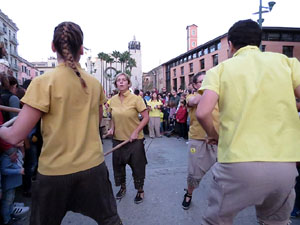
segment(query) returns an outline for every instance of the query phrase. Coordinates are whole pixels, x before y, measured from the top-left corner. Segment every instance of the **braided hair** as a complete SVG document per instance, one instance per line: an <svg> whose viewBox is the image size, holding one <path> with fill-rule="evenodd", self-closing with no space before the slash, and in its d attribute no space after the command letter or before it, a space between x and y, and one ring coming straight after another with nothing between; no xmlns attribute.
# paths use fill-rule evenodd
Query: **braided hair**
<svg viewBox="0 0 300 225"><path fill-rule="evenodd" d="M57 52L61 55L64 60L66 65L73 69L73 70L78 77L79 77L82 87L85 88L87 87L86 83L82 77L76 65L75 61L78 56L78 53L83 43L83 33L79 25L76 24L72 22L61 22L56 28L55 26L53 41L54 46Z"/></svg>

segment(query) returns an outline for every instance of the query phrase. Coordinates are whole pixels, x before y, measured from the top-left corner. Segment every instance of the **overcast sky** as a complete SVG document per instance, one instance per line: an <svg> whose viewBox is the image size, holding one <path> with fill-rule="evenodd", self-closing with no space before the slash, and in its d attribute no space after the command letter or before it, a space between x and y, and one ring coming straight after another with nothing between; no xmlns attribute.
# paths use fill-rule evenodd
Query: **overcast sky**
<svg viewBox="0 0 300 225"><path fill-rule="evenodd" d="M54 27L62 21L72 21L80 25L84 33L84 46L90 49L93 57L100 52L110 53L115 50L126 51L128 47L128 42L132 40L135 34L137 40L141 42L142 58L142 72L147 72L157 66L185 52L187 47L186 40L186 26L193 24L198 25L198 46L214 38L227 32L231 25L238 20L250 18L257 21L258 15L251 15L259 10L259 0L153 0L149 1L141 0L51 0L1 0L0 8L8 17L14 21L19 29L17 36L19 43L18 49L19 55L29 61L41 61L55 55L51 52L51 44ZM277 0L272 12L263 14L265 26L300 27L300 0ZM268 1L263 0L263 5L267 7Z"/></svg>

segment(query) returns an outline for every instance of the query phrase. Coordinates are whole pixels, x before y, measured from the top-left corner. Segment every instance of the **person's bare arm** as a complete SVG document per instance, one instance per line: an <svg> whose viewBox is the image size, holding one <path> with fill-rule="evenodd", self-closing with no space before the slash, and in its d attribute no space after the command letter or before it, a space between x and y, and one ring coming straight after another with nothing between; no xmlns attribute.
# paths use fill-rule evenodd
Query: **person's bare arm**
<svg viewBox="0 0 300 225"><path fill-rule="evenodd" d="M145 126L148 124L149 120L149 114L147 109L145 110L140 113L142 115L142 119L143 118L138 126L131 135L130 138L130 142L131 142L136 139L138 138L138 134L144 127Z"/></svg>
<svg viewBox="0 0 300 225"><path fill-rule="evenodd" d="M212 113L218 101L218 96L216 92L209 90L205 90L203 95L202 95L197 107L196 116L199 122L200 123L207 134L208 135L208 139L212 139L216 141L218 141L218 134L215 129L213 124Z"/></svg>
<svg viewBox="0 0 300 225"><path fill-rule="evenodd" d="M191 107L197 106L201 97L201 96L202 95L198 94L194 96L193 96L188 99L188 106Z"/></svg>
<svg viewBox="0 0 300 225"><path fill-rule="evenodd" d="M42 116L42 112L41 111L30 106L26 104L24 104L23 108L19 114L17 119L12 126L7 128L5 127L1 127L0 130L0 137L9 143L15 145L19 143L26 138L26 137L30 132Z"/></svg>

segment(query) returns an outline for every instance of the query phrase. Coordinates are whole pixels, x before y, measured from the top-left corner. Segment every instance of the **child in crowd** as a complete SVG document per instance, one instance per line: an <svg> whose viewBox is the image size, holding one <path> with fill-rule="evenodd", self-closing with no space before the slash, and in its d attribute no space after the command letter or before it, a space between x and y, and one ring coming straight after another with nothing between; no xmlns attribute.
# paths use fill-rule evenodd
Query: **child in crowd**
<svg viewBox="0 0 300 225"><path fill-rule="evenodd" d="M180 103L180 105L177 111L176 116L176 121L178 125L179 135L179 137L181 137L185 139L187 139L187 118L188 112L187 114L186 100L181 100Z"/></svg>

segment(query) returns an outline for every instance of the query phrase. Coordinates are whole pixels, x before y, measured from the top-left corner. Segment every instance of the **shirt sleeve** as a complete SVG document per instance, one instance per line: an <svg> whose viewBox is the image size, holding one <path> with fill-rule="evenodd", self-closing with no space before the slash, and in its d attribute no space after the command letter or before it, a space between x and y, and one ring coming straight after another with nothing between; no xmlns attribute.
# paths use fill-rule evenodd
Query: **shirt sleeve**
<svg viewBox="0 0 300 225"><path fill-rule="evenodd" d="M290 62L292 73L292 79L293 87L294 89L300 85L300 62L295 58L289 59L290 61Z"/></svg>
<svg viewBox="0 0 300 225"><path fill-rule="evenodd" d="M211 90L215 92L219 95L220 84L219 80L220 82L219 76L218 67L216 67L208 71L204 79L201 87L198 91L199 94L201 94L205 91L203 90Z"/></svg>
<svg viewBox="0 0 300 225"><path fill-rule="evenodd" d="M103 90L103 88L100 82L99 81L100 89L100 100L99 105L103 105L107 100Z"/></svg>
<svg viewBox="0 0 300 225"><path fill-rule="evenodd" d="M141 98L137 97L136 98L136 108L139 113L144 111L145 109L146 111L146 106L144 102Z"/></svg>
<svg viewBox="0 0 300 225"><path fill-rule="evenodd" d="M51 85L45 81L47 77L38 77L34 79L33 79L26 92L24 96L21 100L21 102L39 110L45 113L49 113L51 94Z"/></svg>

